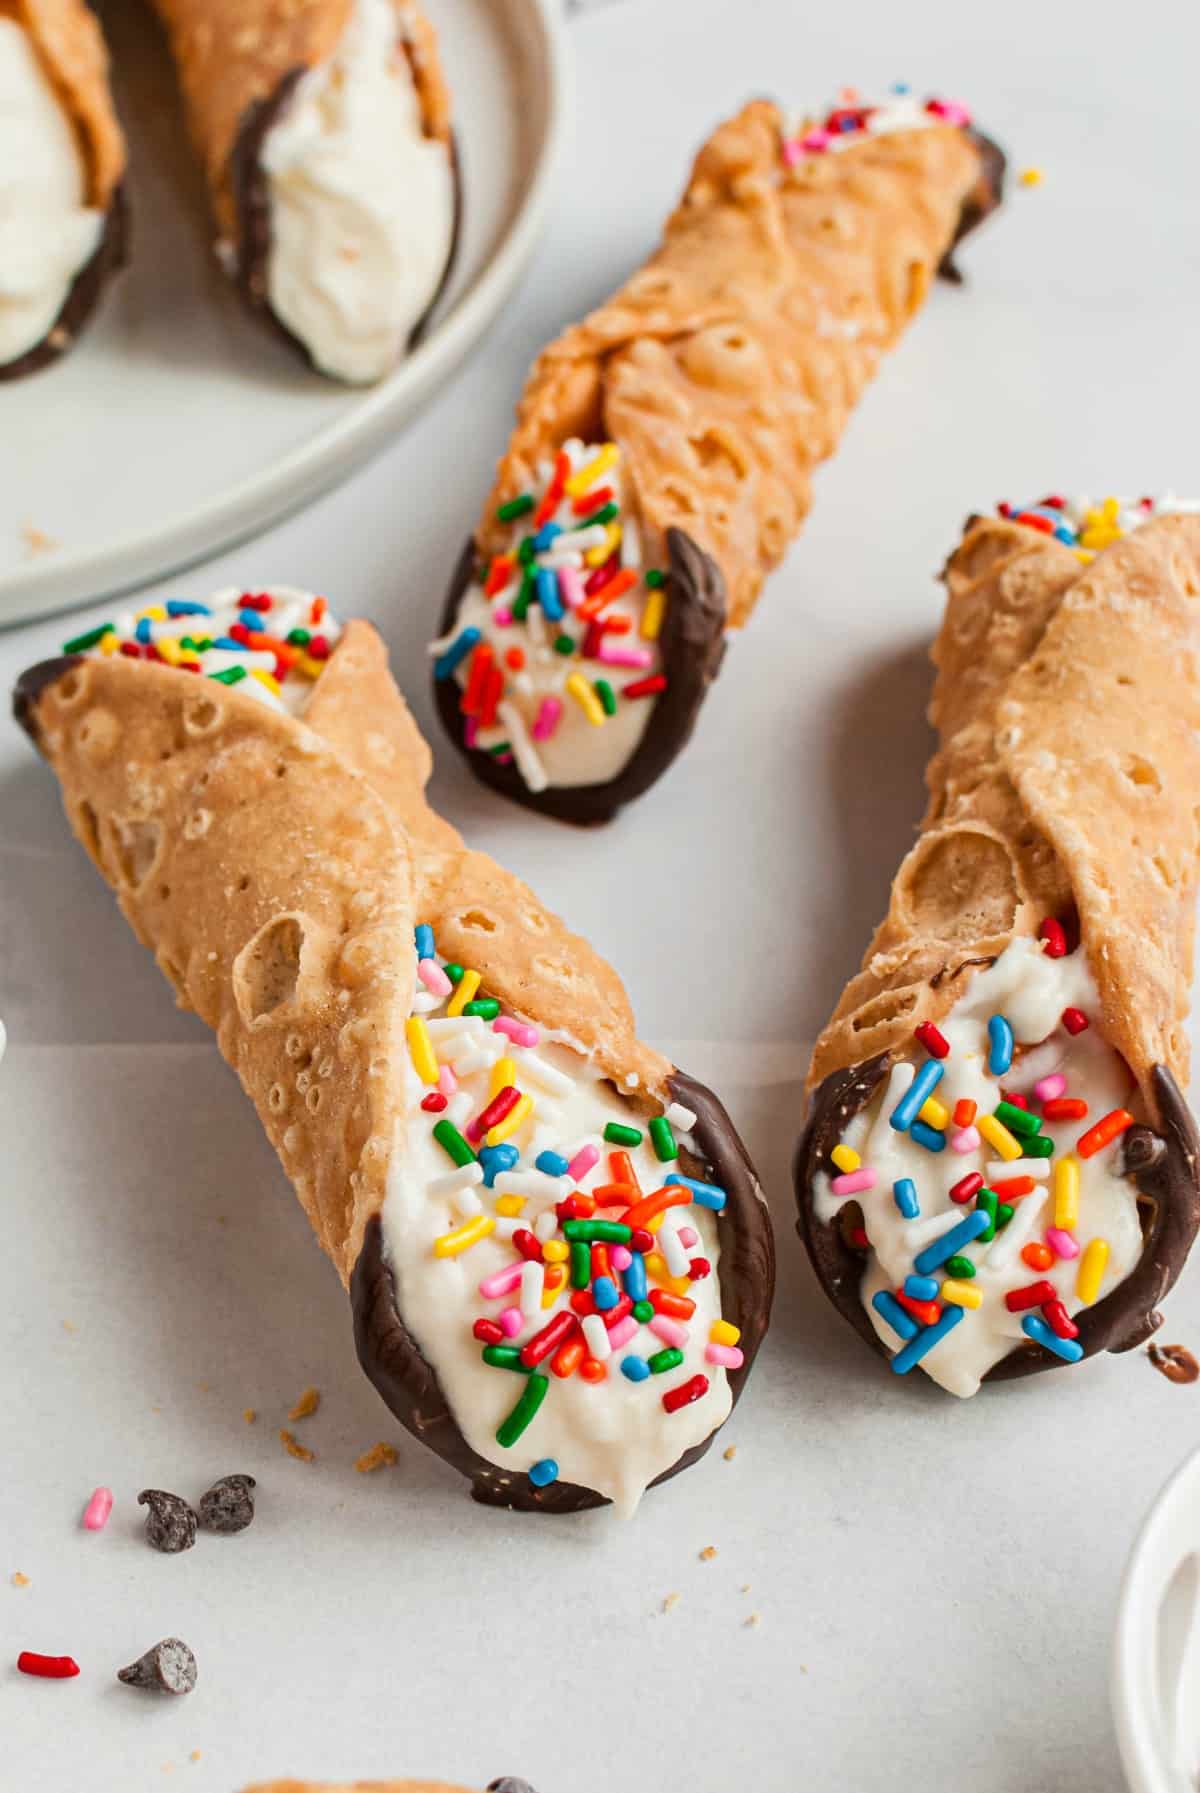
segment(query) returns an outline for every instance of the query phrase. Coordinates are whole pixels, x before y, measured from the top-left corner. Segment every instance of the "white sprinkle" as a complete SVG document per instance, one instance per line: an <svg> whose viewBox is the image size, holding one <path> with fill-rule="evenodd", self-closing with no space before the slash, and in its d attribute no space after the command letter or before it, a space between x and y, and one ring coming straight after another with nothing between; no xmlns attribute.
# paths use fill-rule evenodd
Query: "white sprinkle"
<svg viewBox="0 0 1200 1793"><path fill-rule="evenodd" d="M433 1038L455 1034L470 1035L487 1031L482 1016L477 1015L465 1016L461 1015L444 1017L427 1022L427 1029Z"/></svg>
<svg viewBox="0 0 1200 1793"><path fill-rule="evenodd" d="M427 1193L434 1197L449 1196L452 1200L459 1190L472 1186L482 1184L484 1176L483 1166L476 1161L460 1167L445 1175L432 1179L427 1186Z"/></svg>
<svg viewBox="0 0 1200 1793"><path fill-rule="evenodd" d="M510 1241L515 1231L525 1223L518 1217L501 1216L496 1219L493 1236L503 1241Z"/></svg>
<svg viewBox="0 0 1200 1793"><path fill-rule="evenodd" d="M572 1192L573 1184L569 1177L555 1177L535 1169L521 1172L503 1172L497 1175L493 1185L498 1195L508 1194L559 1201L564 1199Z"/></svg>
<svg viewBox="0 0 1200 1793"><path fill-rule="evenodd" d="M539 1241L545 1241L552 1237L557 1229L558 1223L557 1216L553 1208L548 1208L537 1217L531 1229Z"/></svg>
<svg viewBox="0 0 1200 1793"><path fill-rule="evenodd" d="M604 1319L598 1314L585 1315L582 1321L582 1330L591 1356L599 1361L603 1361L611 1355L612 1349Z"/></svg>
<svg viewBox="0 0 1200 1793"><path fill-rule="evenodd" d="M1020 1201L1011 1221L989 1246L983 1248L984 1254L983 1261L989 1269L1004 1270L1010 1265L1031 1235L1048 1198L1048 1188L1043 1186Z"/></svg>
<svg viewBox="0 0 1200 1793"><path fill-rule="evenodd" d="M664 1117L675 1132L690 1132L695 1126L697 1122L696 1114L679 1103L673 1102L667 1107Z"/></svg>
<svg viewBox="0 0 1200 1793"><path fill-rule="evenodd" d="M571 1079L531 1051L526 1050L523 1054L521 1061L521 1071L542 1089L553 1095L566 1096L570 1094L573 1088ZM569 1157L573 1154L565 1154Z"/></svg>
<svg viewBox="0 0 1200 1793"><path fill-rule="evenodd" d="M423 989L415 992L412 1003L412 1014L426 1015L439 1006L443 999Z"/></svg>
<svg viewBox="0 0 1200 1793"><path fill-rule="evenodd" d="M658 1231L657 1238L661 1251L671 1275L675 1277L687 1276L690 1268L690 1260L686 1249L681 1240L673 1214L668 1211Z"/></svg>
<svg viewBox="0 0 1200 1793"><path fill-rule="evenodd" d="M508 700L502 700L497 706L497 715L506 732L513 755L524 782L530 790L537 792L547 788L549 781L547 772L527 730L524 720L516 706Z"/></svg>
<svg viewBox="0 0 1200 1793"><path fill-rule="evenodd" d="M530 1260L524 1264L521 1272L519 1306L526 1320L530 1321L540 1315L545 1276L544 1266L540 1261Z"/></svg>
<svg viewBox="0 0 1200 1793"><path fill-rule="evenodd" d="M478 1214L483 1211L482 1202L472 1187L467 1186L459 1189L452 1197L452 1207L465 1219Z"/></svg>
<svg viewBox="0 0 1200 1793"><path fill-rule="evenodd" d="M1048 1180L1050 1175L1051 1161L1045 1158L1022 1158L1009 1161L990 1161L986 1167L986 1177L989 1184L996 1180L1011 1178L1019 1176L1028 1176L1040 1181Z"/></svg>
<svg viewBox="0 0 1200 1793"><path fill-rule="evenodd" d="M457 1126L464 1122L470 1117L475 1106L475 1102L469 1092L460 1090L455 1096L451 1098L445 1111L445 1117Z"/></svg>

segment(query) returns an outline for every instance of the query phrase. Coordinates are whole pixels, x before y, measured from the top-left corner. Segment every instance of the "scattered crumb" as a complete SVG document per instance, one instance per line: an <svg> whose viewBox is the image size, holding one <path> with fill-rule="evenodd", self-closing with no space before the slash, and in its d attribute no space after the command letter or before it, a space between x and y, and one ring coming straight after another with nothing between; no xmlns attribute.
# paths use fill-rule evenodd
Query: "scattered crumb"
<svg viewBox="0 0 1200 1793"><path fill-rule="evenodd" d="M701 1561L707 1562L712 1560L717 1556L718 1552L717 1547L710 1545L699 1551L699 1557Z"/></svg>
<svg viewBox="0 0 1200 1793"><path fill-rule="evenodd" d="M752 1612L743 1622L745 1628L758 1628L761 1622L761 1615L757 1612Z"/></svg>
<svg viewBox="0 0 1200 1793"><path fill-rule="evenodd" d="M680 1600L681 1596L679 1592L675 1591L668 1594L664 1599L662 1603L662 1609L663 1613L670 1612Z"/></svg>
<svg viewBox="0 0 1200 1793"><path fill-rule="evenodd" d="M152 1413L161 1414L162 1410L161 1405L153 1405L150 1410Z"/></svg>
<svg viewBox="0 0 1200 1793"><path fill-rule="evenodd" d="M355 1463L355 1470L361 1473L368 1473L385 1466L394 1466L397 1461L397 1451L392 1445L381 1441L360 1456Z"/></svg>
<svg viewBox="0 0 1200 1793"><path fill-rule="evenodd" d="M320 1392L314 1387L310 1386L303 1393L289 1412L288 1417L290 1421L298 1421L308 1417L316 1412L320 1403Z"/></svg>
<svg viewBox="0 0 1200 1793"><path fill-rule="evenodd" d="M77 1333L78 1329L75 1323L65 1318L61 1323L63 1330L71 1334Z"/></svg>
<svg viewBox="0 0 1200 1793"><path fill-rule="evenodd" d="M29 554L36 555L54 551L60 546L59 542L46 532L30 521L26 521L21 528L22 537Z"/></svg>
<svg viewBox="0 0 1200 1793"><path fill-rule="evenodd" d="M246 1424L254 1424L258 1418L257 1411L253 1408L247 1407L243 1412L242 1418Z"/></svg>
<svg viewBox="0 0 1200 1793"><path fill-rule="evenodd" d="M733 1461L737 1453L737 1445L730 1445L725 1450L723 1454L725 1461Z"/></svg>
<svg viewBox="0 0 1200 1793"><path fill-rule="evenodd" d="M210 1392L211 1385L206 1381L199 1381L196 1385L197 1390L201 1392Z"/></svg>
<svg viewBox="0 0 1200 1793"><path fill-rule="evenodd" d="M13 1587L20 1589L30 1586L30 1579L20 1571L15 1571L11 1577L11 1583Z"/></svg>
<svg viewBox="0 0 1200 1793"><path fill-rule="evenodd" d="M1020 172L1019 181L1021 186L1031 188L1041 185L1044 179L1043 171L1036 167L1027 167Z"/></svg>
<svg viewBox="0 0 1200 1793"><path fill-rule="evenodd" d="M299 1443L292 1432L286 1429L280 1429L278 1436L291 1457L306 1462L314 1461L314 1453Z"/></svg>
<svg viewBox="0 0 1200 1793"><path fill-rule="evenodd" d="M189 1760L196 1762L200 1761L202 1757L202 1752L198 1749L193 1749L190 1753Z"/></svg>
<svg viewBox="0 0 1200 1793"><path fill-rule="evenodd" d="M740 1592L744 1594L749 1592L752 1584L743 1584L740 1589Z"/></svg>

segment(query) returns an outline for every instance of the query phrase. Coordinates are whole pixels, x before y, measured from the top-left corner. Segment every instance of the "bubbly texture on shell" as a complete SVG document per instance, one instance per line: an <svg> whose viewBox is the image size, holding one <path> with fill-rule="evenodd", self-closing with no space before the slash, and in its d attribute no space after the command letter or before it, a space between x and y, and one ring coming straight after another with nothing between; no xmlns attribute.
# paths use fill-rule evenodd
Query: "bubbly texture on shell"
<svg viewBox="0 0 1200 1793"><path fill-rule="evenodd" d="M665 682L658 644L667 596L662 567L647 564L620 451L613 443L585 443L574 437L538 467L534 487L497 507L496 524L509 532L508 545L486 559L463 596L451 630L431 647L438 679L453 679L460 688L467 746L514 759L524 782L532 791L605 782L617 777L634 755Z"/></svg>
<svg viewBox="0 0 1200 1793"><path fill-rule="evenodd" d="M448 143L425 133L421 100L406 44L407 26L391 0L356 0L333 57L307 72L264 141L261 156L270 194L269 299L275 315L306 348L320 371L354 384L376 381L392 368L437 291L449 257L454 227L454 179Z"/></svg>
<svg viewBox="0 0 1200 1793"><path fill-rule="evenodd" d="M300 716L343 629L324 597L296 587L277 585L257 592L229 586L203 602L170 598L121 614L64 643L63 652L105 657L115 654L146 663L164 663L238 689L268 706Z"/></svg>
<svg viewBox="0 0 1200 1793"><path fill-rule="evenodd" d="M718 1203L724 1196L686 1167L691 1113L620 1094L573 1042L509 1015L454 964L448 972L419 928L420 979L409 1029L406 1146L393 1162L383 1214L385 1247L405 1324L437 1376L467 1444L486 1460L542 1485L557 1479L595 1491L631 1513L647 1486L724 1423L733 1402L725 1368L741 1367L736 1330L722 1323ZM532 1367L547 1383L533 1418L514 1436L504 1430L531 1385L529 1366L505 1367L549 1325L557 1328L554 1347ZM673 1199L638 1232L638 1204L664 1190ZM494 1133L475 1124L497 1102L507 1110ZM670 1411L663 1401L690 1387L694 1397ZM588 1241L594 1223L618 1236ZM621 1143L611 1129L633 1129Z"/></svg>
<svg viewBox="0 0 1200 1793"><path fill-rule="evenodd" d="M818 1218L833 1222L848 1202L858 1203L869 1247L861 1294L874 1328L900 1372L910 1367L901 1346L957 1307L961 1318L914 1360L948 1392L970 1397L991 1367L1018 1346L1052 1335L1069 1360L1081 1353L1063 1320L1108 1293L1136 1268L1143 1248L1136 1187L1124 1173L1120 1132L1094 1150L1087 1133L1107 1115L1122 1114L1127 1128L1142 1112L1130 1072L1099 1026L1100 1001L1082 949L1052 957L1039 940L1017 937L991 966L975 970L939 1028L949 1053L938 1057L914 1039L911 1056L898 1058L870 1101L848 1124L841 1141L862 1163L846 1172L835 1164L819 1172L813 1189ZM994 1221L936 1266L917 1263L922 1253L987 1209L990 1189ZM925 1121L896 1112L923 1066L941 1066ZM1001 1017L1016 1047L1006 1069L1002 1027L997 1059L994 1017ZM933 1303L917 1314L899 1304L902 1333L895 1326L899 1295ZM1016 1290L1040 1296L1015 1309L1005 1301ZM931 1278L937 1291L905 1288L913 1276ZM1065 1337L1046 1318L1052 1300L1062 1303L1053 1313ZM1009 1103L997 1134L994 1111Z"/></svg>
<svg viewBox="0 0 1200 1793"><path fill-rule="evenodd" d="M83 156L71 124L25 30L14 20L0 15L0 367L39 345L54 325L76 277L98 248L104 228L103 212L87 205L87 179Z"/></svg>

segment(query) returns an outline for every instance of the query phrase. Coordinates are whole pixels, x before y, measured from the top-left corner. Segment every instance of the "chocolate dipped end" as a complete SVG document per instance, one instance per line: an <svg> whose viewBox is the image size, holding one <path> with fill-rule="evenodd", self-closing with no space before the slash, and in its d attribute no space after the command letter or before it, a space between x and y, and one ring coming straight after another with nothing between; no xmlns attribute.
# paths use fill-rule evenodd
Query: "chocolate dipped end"
<svg viewBox="0 0 1200 1793"><path fill-rule="evenodd" d="M1085 1358L1103 1351L1122 1352L1143 1344L1162 1323L1158 1305L1179 1277L1200 1225L1200 1140L1193 1117L1170 1070L1157 1064L1150 1073L1159 1132L1141 1124L1129 1129L1123 1144L1123 1171L1137 1186L1143 1233L1142 1253L1134 1270L1101 1300L1073 1315ZM794 1171L799 1233L825 1294L871 1347L890 1361L891 1355L876 1332L861 1297L861 1285L867 1254L849 1243L838 1216L827 1222L817 1216L813 1194L817 1172L830 1169L830 1155L851 1119L865 1107L890 1067L890 1055L884 1053L853 1068L833 1073L817 1088L797 1153ZM984 1381L997 1381L1068 1366L1032 1341L1018 1344L987 1371Z"/></svg>
<svg viewBox="0 0 1200 1793"><path fill-rule="evenodd" d="M964 201L953 239L938 268L938 275L952 284L962 285L964 277L955 259L955 252L964 239L978 228L1002 203L1007 162L1004 152L995 141L969 126L964 133L978 151L980 166L978 179Z"/></svg>
<svg viewBox="0 0 1200 1793"><path fill-rule="evenodd" d="M107 283L127 264L130 236L128 206L123 186L118 186L113 192L99 242L91 257L76 275L54 322L41 341L15 359L0 365L0 381L13 380L35 372L57 361L70 350L97 308Z"/></svg>
<svg viewBox="0 0 1200 1793"><path fill-rule="evenodd" d="M35 664L20 674L12 692L12 714L15 722L23 729L40 753L42 748L37 719L37 710L42 693L83 661L81 655L61 655Z"/></svg>
<svg viewBox="0 0 1200 1793"><path fill-rule="evenodd" d="M654 706L638 745L618 777L604 782L575 786L551 786L540 793L529 790L514 761L503 765L489 753L466 746L466 721L459 707L461 689L454 676L434 682L435 701L444 728L479 780L506 797L558 820L583 825L603 824L656 783L689 740L705 698L721 667L725 652L726 593L723 577L715 561L683 531L673 527L665 532L668 561L666 610L659 639L661 669L668 681L666 689L650 701ZM474 543L469 540L458 563L442 612L439 635L447 634L454 626L460 603L474 576L477 556Z"/></svg>
<svg viewBox="0 0 1200 1793"><path fill-rule="evenodd" d="M394 1279L385 1252L381 1218L372 1218L350 1284L356 1347L362 1367L394 1415L410 1433L470 1480L472 1496L483 1504L553 1514L578 1512L610 1503L594 1490L560 1480L539 1489L526 1476L493 1464L474 1451L464 1438L439 1382L435 1367L424 1357L399 1313ZM677 1069L667 1080L668 1095L696 1113L697 1175L726 1189L727 1203L720 1221L722 1249L718 1264L723 1316L741 1329L742 1367L727 1373L734 1405L739 1398L768 1325L774 1282L774 1247L768 1212L760 1196L754 1168L726 1110L712 1092ZM653 1485L668 1479L701 1458L716 1433L685 1453Z"/></svg>
<svg viewBox="0 0 1200 1793"><path fill-rule="evenodd" d="M237 227L233 281L248 309L259 317L322 378L332 378L315 365L307 345L276 316L269 299L268 270L272 238L269 181L261 158L266 138L287 108L297 85L307 71L302 65L284 75L271 95L250 105L243 114L230 159L230 173ZM444 267L431 300L409 334L405 353L410 353L425 336L451 277L458 254L462 230L463 192L457 137L452 131L448 144L453 186L453 213L450 242Z"/></svg>

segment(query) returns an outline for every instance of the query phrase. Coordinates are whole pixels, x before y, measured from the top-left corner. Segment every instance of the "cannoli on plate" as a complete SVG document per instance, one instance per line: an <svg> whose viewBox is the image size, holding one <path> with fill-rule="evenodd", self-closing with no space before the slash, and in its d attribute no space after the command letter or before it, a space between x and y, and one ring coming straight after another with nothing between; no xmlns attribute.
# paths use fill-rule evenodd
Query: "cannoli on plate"
<svg viewBox="0 0 1200 1793"><path fill-rule="evenodd" d="M615 972L512 875L464 843L424 800L431 756L391 678L380 638L361 620L340 626L321 597L283 587L221 593L205 605L173 601L89 631L18 682L15 711L59 778L70 823L184 1004L205 1019L250 1096L319 1239L350 1292L359 1358L397 1418L494 1504L564 1512L611 1501L630 1511L646 1487L699 1457L738 1398L767 1324L773 1281L773 1237L752 1166L728 1116L712 1093L637 1039L629 1001Z"/></svg>
<svg viewBox="0 0 1200 1793"><path fill-rule="evenodd" d="M408 1780L370 1781L357 1781L353 1783L316 1783L288 1778L268 1783L260 1783L246 1789L244 1793L468 1793L468 1790L447 1784ZM508 1777L490 1783L486 1793L535 1793L528 1782Z"/></svg>
<svg viewBox="0 0 1200 1793"><path fill-rule="evenodd" d="M0 0L0 379L14 378L41 368L67 351L92 314L108 281L125 259L126 224L122 185L127 157L108 82L108 58L99 27L85 0Z"/></svg>
<svg viewBox="0 0 1200 1793"><path fill-rule="evenodd" d="M1196 1128L1185 1102L1200 808L1200 508L1173 500L1087 504L1054 496L1036 505L970 520L946 567L947 610L933 654L937 672L930 714L939 736L919 838L896 874L888 914L816 1045L809 1074L810 1114L795 1166L800 1230L825 1293L900 1375L918 1366L952 1394L973 1395L983 1380L1021 1375L1140 1345L1160 1323L1158 1304L1180 1273L1200 1221Z"/></svg>
<svg viewBox="0 0 1200 1793"><path fill-rule="evenodd" d="M207 178L219 257L251 309L271 319L322 374L351 383L375 382L392 369L426 321L448 274L457 232L459 181L450 124L450 104L433 29L415 0L152 0L167 29L192 135Z"/></svg>
<svg viewBox="0 0 1200 1793"><path fill-rule="evenodd" d="M881 105L843 104L822 120L789 127L777 105L757 100L718 128L698 154L687 188L654 255L610 301L545 349L531 373L481 522L454 575L433 648L436 697L444 726L481 779L510 797L564 820L598 823L649 788L682 749L723 659L727 630L741 627L810 508L812 471L834 451L856 399L923 299L955 243L999 202L1005 159L956 105L895 92Z"/></svg>

